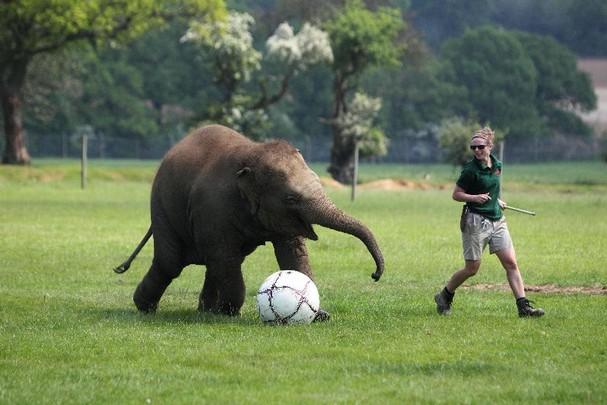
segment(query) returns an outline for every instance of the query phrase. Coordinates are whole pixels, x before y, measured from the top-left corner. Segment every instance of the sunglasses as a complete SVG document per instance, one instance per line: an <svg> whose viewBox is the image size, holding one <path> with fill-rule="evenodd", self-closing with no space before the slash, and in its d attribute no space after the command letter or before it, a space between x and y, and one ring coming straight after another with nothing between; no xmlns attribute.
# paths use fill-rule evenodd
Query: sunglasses
<svg viewBox="0 0 607 405"><path fill-rule="evenodd" d="M470 145L470 149L473 150L478 149L480 150L484 150L486 146L487 145Z"/></svg>

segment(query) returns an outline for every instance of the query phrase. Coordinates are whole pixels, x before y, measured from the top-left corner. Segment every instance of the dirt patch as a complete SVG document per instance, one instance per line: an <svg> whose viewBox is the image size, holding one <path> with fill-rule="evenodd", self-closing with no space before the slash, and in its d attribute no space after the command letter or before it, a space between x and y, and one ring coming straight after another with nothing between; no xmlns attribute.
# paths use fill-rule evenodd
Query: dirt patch
<svg viewBox="0 0 607 405"><path fill-rule="evenodd" d="M47 171L39 173L36 175L32 177L34 177L39 181L45 183L59 181L63 180L65 177L65 173L58 171L54 171L50 170L52 171Z"/></svg>
<svg viewBox="0 0 607 405"><path fill-rule="evenodd" d="M441 189L445 189L448 185L433 184L422 182L406 180L386 179L381 179L365 183L359 184L356 187L360 189L389 190L418 190ZM338 182L330 178L321 177L321 182L324 187L341 188L349 187Z"/></svg>
<svg viewBox="0 0 607 405"><path fill-rule="evenodd" d="M338 188L343 188L346 187L342 184L331 178L325 177L320 177L320 181L323 187Z"/></svg>
<svg viewBox="0 0 607 405"><path fill-rule="evenodd" d="M596 285L592 286L559 286L552 284L546 284L542 285L529 285L525 287L525 291L541 293L556 294L578 294L601 295L607 295L607 286ZM510 288L508 284L484 284L479 284L461 286L465 289L485 291L510 291Z"/></svg>
<svg viewBox="0 0 607 405"><path fill-rule="evenodd" d="M437 189L444 189L447 185L433 184L422 182L407 180L385 179L373 181L366 183L360 184L358 187L362 189L395 190L412 189L422 190Z"/></svg>

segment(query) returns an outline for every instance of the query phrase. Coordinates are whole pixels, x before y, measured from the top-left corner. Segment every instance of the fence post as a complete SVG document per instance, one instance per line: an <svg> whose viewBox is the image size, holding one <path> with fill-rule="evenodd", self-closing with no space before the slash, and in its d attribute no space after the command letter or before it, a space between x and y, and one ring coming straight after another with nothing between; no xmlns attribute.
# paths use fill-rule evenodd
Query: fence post
<svg viewBox="0 0 607 405"><path fill-rule="evenodd" d="M81 189L85 189L87 182L87 169L88 161L87 156L88 138L86 134L82 136L81 145Z"/></svg>

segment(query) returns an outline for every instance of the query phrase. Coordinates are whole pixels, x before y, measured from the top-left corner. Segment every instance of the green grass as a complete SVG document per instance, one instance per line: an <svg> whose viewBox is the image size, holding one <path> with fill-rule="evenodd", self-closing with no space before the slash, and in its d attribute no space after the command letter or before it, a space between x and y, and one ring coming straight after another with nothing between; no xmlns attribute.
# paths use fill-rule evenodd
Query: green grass
<svg viewBox="0 0 607 405"><path fill-rule="evenodd" d="M189 267L168 289L155 316L138 315L130 299L152 258L151 244L144 249L127 274L117 275L110 270L125 259L147 229L149 188L157 162L91 162L89 188L80 191L78 162L43 161L30 168L0 167L0 403L345 403L500 403L523 402L603 403L607 402L607 315L607 295L530 293L530 297L548 312L543 319L518 319L511 292L468 289L458 291L452 317L437 317L432 296L462 263L457 219L461 205L450 200L451 189L387 191L360 189L356 203L350 203L348 189L328 191L337 204L372 227L386 257L386 273L379 283L372 282L373 261L358 239L318 227L320 240L308 244L323 307L333 314L331 322L306 326L272 327L260 324L255 309L255 290L266 276L277 269L270 245L258 248L243 264L248 295L240 317L234 318L198 314L195 310L203 272L196 266ZM536 218L510 213L507 218L527 285L606 286L607 274L606 172L600 163L509 166L507 202L536 210ZM426 173L439 184L452 181L451 167L441 166L416 167L387 165L362 168L361 175L369 179L385 177L420 179ZM505 284L505 276L495 257L486 255L481 272L467 284Z"/></svg>

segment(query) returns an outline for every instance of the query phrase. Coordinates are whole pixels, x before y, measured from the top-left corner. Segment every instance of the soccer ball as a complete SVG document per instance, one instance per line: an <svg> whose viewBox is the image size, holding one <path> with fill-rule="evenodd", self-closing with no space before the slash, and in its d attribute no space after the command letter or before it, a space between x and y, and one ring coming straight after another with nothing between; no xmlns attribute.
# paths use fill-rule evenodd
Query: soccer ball
<svg viewBox="0 0 607 405"><path fill-rule="evenodd" d="M319 309L320 301L317 288L313 281L307 276L300 272L292 270L282 270L274 273L267 278L261 285L257 293L257 306L261 320L267 323L290 324L308 324L313 321Z"/></svg>

